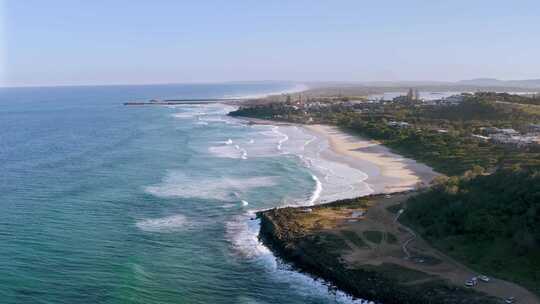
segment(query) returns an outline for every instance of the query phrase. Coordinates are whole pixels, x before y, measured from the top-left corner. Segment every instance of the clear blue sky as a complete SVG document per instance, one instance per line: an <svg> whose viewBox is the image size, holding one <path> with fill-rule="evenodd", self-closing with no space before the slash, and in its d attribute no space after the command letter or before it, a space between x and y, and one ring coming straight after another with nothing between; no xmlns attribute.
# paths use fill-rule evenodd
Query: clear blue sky
<svg viewBox="0 0 540 304"><path fill-rule="evenodd" d="M3 86L29 85L111 84L193 82L207 82L241 80L339 80L358 81L381 80L455 80L482 77L509 79L540 78L540 1L458 0L448 1L426 0L390 1L378 0L324 1L320 0L292 1L223 1L49 0L2 0L2 26L1 53L3 61L1 72Z"/></svg>

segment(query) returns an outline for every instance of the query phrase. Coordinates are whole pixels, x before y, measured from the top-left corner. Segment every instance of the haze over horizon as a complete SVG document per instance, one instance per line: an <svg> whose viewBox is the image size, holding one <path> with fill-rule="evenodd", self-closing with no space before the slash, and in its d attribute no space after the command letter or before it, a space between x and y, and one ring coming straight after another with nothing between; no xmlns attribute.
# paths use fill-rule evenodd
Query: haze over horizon
<svg viewBox="0 0 540 304"><path fill-rule="evenodd" d="M540 48L537 14L540 8L539 1L476 1L472 3L462 0L445 3L416 0L405 3L398 1L383 1L368 4L357 1L274 1L267 3L241 1L233 2L207 1L203 3L162 1L158 4L117 1L113 3L55 0L45 1L1 1L0 48L0 86L37 86L177 83L274 80L309 81L452 81L477 78L493 78L509 80L540 78L540 62L532 60Z"/></svg>

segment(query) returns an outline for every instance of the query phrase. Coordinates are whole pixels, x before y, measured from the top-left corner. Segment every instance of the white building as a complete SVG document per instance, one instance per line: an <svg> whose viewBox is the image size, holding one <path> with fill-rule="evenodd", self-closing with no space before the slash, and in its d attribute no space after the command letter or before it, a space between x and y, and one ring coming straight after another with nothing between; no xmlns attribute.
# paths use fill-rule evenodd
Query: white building
<svg viewBox="0 0 540 304"><path fill-rule="evenodd" d="M395 121L391 121L386 124L392 127L406 128L410 127L410 124L406 122L400 121L399 122Z"/></svg>

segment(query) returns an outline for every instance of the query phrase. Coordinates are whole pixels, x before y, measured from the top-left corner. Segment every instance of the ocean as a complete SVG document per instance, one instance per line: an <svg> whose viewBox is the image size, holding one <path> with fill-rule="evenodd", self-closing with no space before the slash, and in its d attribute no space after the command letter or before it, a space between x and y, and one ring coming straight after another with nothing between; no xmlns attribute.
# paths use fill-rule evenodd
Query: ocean
<svg viewBox="0 0 540 304"><path fill-rule="evenodd" d="M222 84L21 88L0 88L0 303L342 303L358 303L340 292L331 292L324 283L297 272L276 258L257 239L259 223L253 217L255 211L286 205L306 205L373 192L365 182L367 174L322 157L321 153L331 153L325 140L298 126L253 125L225 115L235 107L218 103L214 104L171 106L122 106L125 101L158 98L210 98L255 96L301 89L298 85L288 83Z"/></svg>

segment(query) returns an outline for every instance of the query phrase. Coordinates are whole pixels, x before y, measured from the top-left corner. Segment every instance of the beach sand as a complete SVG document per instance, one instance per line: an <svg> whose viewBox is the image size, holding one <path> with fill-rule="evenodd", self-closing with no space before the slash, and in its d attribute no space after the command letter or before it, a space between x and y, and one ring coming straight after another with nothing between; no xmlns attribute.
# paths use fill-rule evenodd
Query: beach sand
<svg viewBox="0 0 540 304"><path fill-rule="evenodd" d="M394 192L414 189L420 186L426 186L439 174L429 167L425 165L392 152L388 148L377 142L346 133L334 126L322 125L303 125L303 127L312 132L327 139L333 153L322 154L321 157L333 158L334 161L342 162L352 167L367 173L369 177L366 181L374 191L375 193ZM335 155L339 155L339 159L335 159Z"/></svg>

